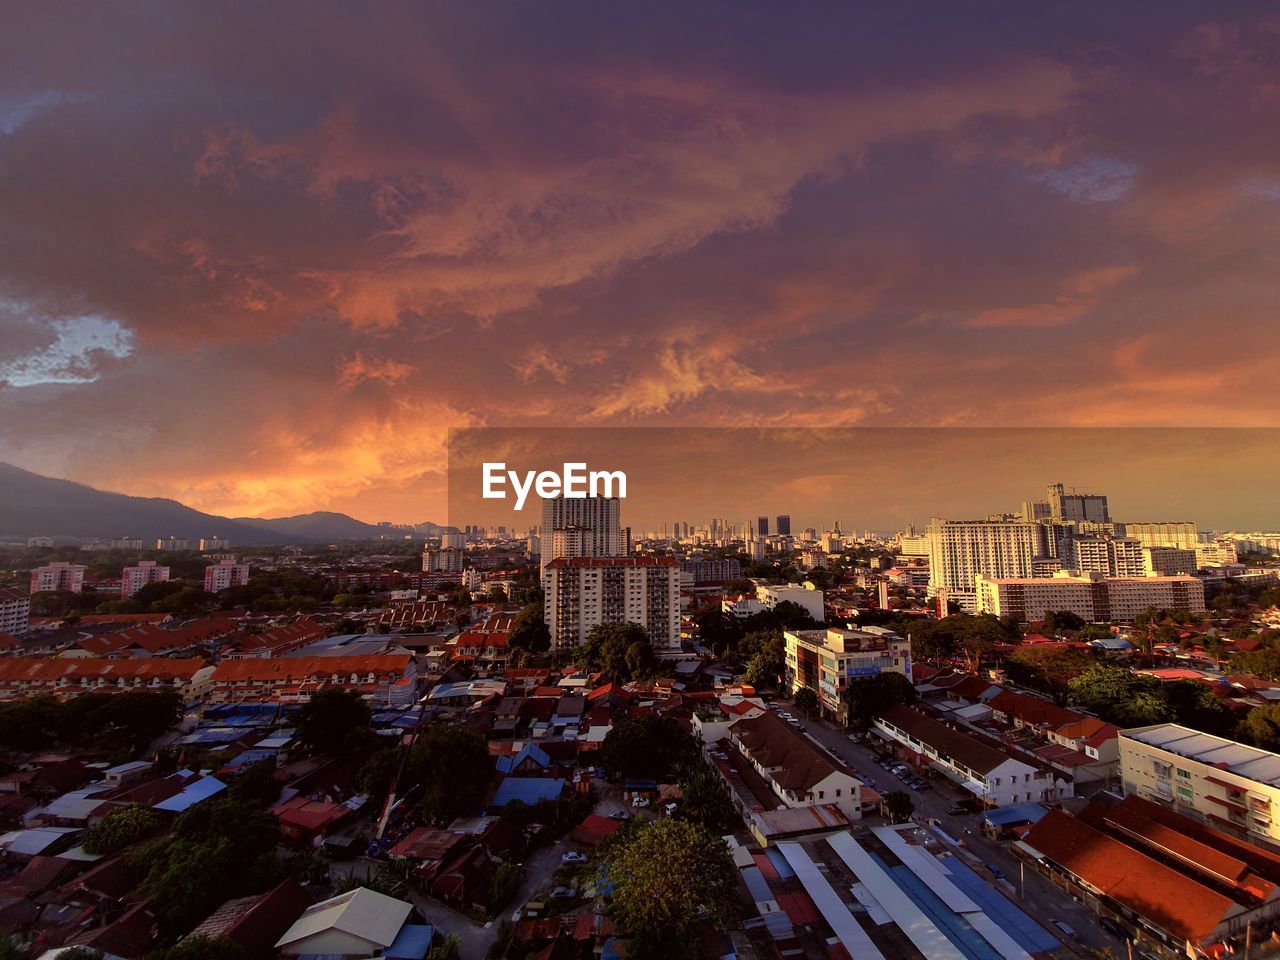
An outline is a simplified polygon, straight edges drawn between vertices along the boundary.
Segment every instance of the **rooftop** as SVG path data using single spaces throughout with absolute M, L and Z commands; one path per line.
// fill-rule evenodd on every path
M 1204 733 L 1176 724 L 1160 724 L 1121 731 L 1121 740 L 1130 739 L 1223 770 L 1254 781 L 1280 787 L 1280 755 L 1234 741 Z

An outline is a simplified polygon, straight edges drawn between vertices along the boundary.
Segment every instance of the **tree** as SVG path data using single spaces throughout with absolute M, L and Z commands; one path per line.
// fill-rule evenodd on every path
M 497 868 L 492 879 L 488 907 L 491 913 L 501 908 L 511 901 L 519 890 L 522 877 L 522 871 L 518 866 L 508 863 L 502 863 Z
M 493 777 L 494 768 L 485 739 L 477 733 L 453 725 L 437 725 L 429 728 L 418 740 L 410 754 L 409 769 L 413 781 L 422 785 L 424 792 L 420 805 L 423 814 L 432 820 L 447 821 L 475 807 L 483 797 Z
M 709 603 L 696 610 L 693 617 L 695 622 L 700 643 L 714 652 L 717 656 L 721 656 L 727 651 L 736 649 L 745 632 L 741 623 L 732 615 L 724 612 L 719 603 Z
M 695 739 L 673 718 L 650 715 L 634 719 L 621 720 L 610 729 L 601 746 L 601 761 L 611 775 L 629 778 L 668 780 L 682 763 L 690 762 L 698 758 L 699 753 Z
M 695 930 L 704 915 L 719 921 L 730 919 L 736 908 L 736 871 L 723 841 L 698 825 L 675 819 L 658 819 L 637 827 L 623 842 L 609 848 L 605 868 L 613 887 L 610 911 L 617 922 L 634 938 L 629 951 L 634 956 L 692 957 L 697 955 Z
M 739 822 L 733 803 L 718 772 L 702 758 L 683 764 L 679 771 L 678 782 L 683 796 L 679 804 L 679 812 L 682 817 L 700 824 L 716 835 L 722 835 L 731 831 Z
M 1037 643 L 1020 646 L 1011 655 L 1005 667 L 1012 678 L 1021 683 L 1052 695 L 1060 702 L 1064 700 L 1071 681 L 1089 669 L 1097 661 L 1090 652 L 1061 643 Z
M 601 623 L 593 628 L 581 650 L 581 655 L 587 666 L 601 671 L 616 683 L 623 683 L 635 676 L 638 671 L 632 668 L 649 669 L 656 662 L 648 634 L 644 627 L 635 623 L 625 622 L 621 623 Z
M 796 692 L 794 699 L 794 704 L 796 708 L 806 715 L 813 715 L 818 709 L 819 703 L 816 693 L 811 689 L 805 687 Z
M 539 600 L 525 605 L 515 620 L 508 642 L 511 648 L 537 653 L 546 652 L 550 647 L 551 639 L 549 629 L 544 621 L 544 603 Z
M 1272 752 L 1280 751 L 1280 702 L 1252 708 L 1238 727 L 1237 738 L 1253 745 Z
M 914 813 L 914 804 L 910 795 L 902 791 L 891 791 L 885 795 L 883 802 L 883 808 L 885 815 L 891 823 L 898 824 L 908 822 Z
M 160 816 L 149 808 L 141 806 L 128 806 L 109 813 L 86 831 L 83 843 L 86 853 L 98 855 L 107 855 L 117 852 L 158 831 L 163 822 Z
M 461 954 L 462 940 L 457 934 L 449 934 L 438 944 L 432 947 L 425 956 L 424 960 L 459 960 Z
M 1231 710 L 1214 692 L 1209 683 L 1199 680 L 1180 680 L 1163 685 L 1162 692 L 1174 722 L 1217 736 L 1229 737 L 1236 726 L 1236 721 Z
M 1086 625 L 1086 621 L 1077 614 L 1071 611 L 1050 611 L 1045 614 L 1044 621 L 1044 629 L 1051 634 L 1058 635 L 1068 631 L 1078 631 Z
M 185 938 L 174 945 L 153 951 L 145 956 L 145 960 L 243 960 L 244 950 L 238 943 L 224 937 L 211 938 L 201 936 Z
M 1070 688 L 1084 707 L 1106 720 L 1121 726 L 1141 726 L 1167 721 L 1171 715 L 1158 680 L 1148 675 L 1135 673 L 1125 668 L 1102 664 L 1097 664 L 1070 682 Z
M 861 730 L 866 730 L 893 705 L 911 705 L 917 701 L 918 696 L 909 678 L 902 674 L 891 672 L 882 672 L 875 675 L 851 679 L 843 694 L 848 710 L 849 725 Z
M 324 754 L 337 755 L 342 751 L 352 733 L 370 725 L 372 714 L 369 706 L 358 692 L 339 688 L 328 688 L 313 694 L 300 712 L 297 725 L 298 736 L 303 743 Z
M 237 776 L 229 787 L 228 794 L 231 798 L 257 807 L 269 807 L 278 800 L 281 792 L 281 784 L 275 779 L 276 767 L 274 760 L 263 760 L 252 764 Z
M 387 747 L 372 754 L 359 770 L 356 783 L 361 792 L 370 796 L 374 800 L 376 805 L 386 798 L 401 766 L 402 751 L 395 747 Z
M 784 667 L 785 645 L 781 631 L 757 631 L 746 636 L 741 643 L 740 652 L 744 657 L 749 657 L 745 679 L 747 683 L 758 688 L 774 688 L 778 683 Z

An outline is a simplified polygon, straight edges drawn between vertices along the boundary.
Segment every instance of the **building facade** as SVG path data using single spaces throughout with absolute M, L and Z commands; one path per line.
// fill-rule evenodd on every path
M 81 593 L 83 589 L 83 584 L 86 566 L 58 561 L 36 568 L 31 572 L 30 583 L 30 593 L 58 591 L 62 592 Z
M 1199 613 L 1205 610 L 1203 582 L 1193 577 L 1182 576 L 1160 577 L 1113 578 L 1097 574 L 1074 576 L 1064 572 L 1045 579 L 1021 578 L 988 579 L 981 576 L 977 579 L 978 595 L 977 611 L 1001 617 L 1010 616 L 1022 622 L 1042 621 L 1049 612 L 1070 612 L 1089 622 L 1132 621 L 1149 608 L 1164 609 L 1188 613 Z
M 30 607 L 30 596 L 19 591 L 0 587 L 0 634 L 7 634 L 13 637 L 20 638 L 26 635 L 29 629 Z
M 1122 730 L 1119 737 L 1121 774 L 1124 792 L 1168 806 L 1185 815 L 1191 815 L 1247 840 L 1280 850 L 1280 755 L 1172 723 Z
M 166 566 L 160 566 L 154 561 L 141 561 L 136 565 L 123 568 L 121 576 L 120 598 L 130 598 L 145 586 L 151 583 L 166 582 L 170 579 L 170 568 Z
M 793 695 L 803 688 L 814 692 L 824 713 L 843 722 L 847 719 L 847 707 L 842 698 L 850 680 L 889 672 L 911 677 L 910 640 L 884 628 L 869 627 L 861 629 L 828 628 L 824 630 L 784 631 L 784 687 Z
M 993 520 L 961 521 L 933 518 L 927 529 L 929 544 L 929 596 L 944 595 L 968 611 L 976 609 L 976 578 L 1028 578 L 1032 576 L 1032 560 L 1037 552 L 1037 525 L 1023 521 Z
M 204 579 L 204 590 L 208 593 L 216 593 L 233 587 L 246 586 L 250 575 L 249 565 L 238 563 L 234 560 L 223 560 L 216 564 L 210 565 L 205 568 Z
M 602 624 L 636 623 L 645 628 L 655 652 L 678 649 L 680 636 L 679 570 L 674 559 L 667 557 L 582 557 L 552 559 L 546 569 L 545 613 L 554 649 L 563 650 L 582 645 L 595 626 Z

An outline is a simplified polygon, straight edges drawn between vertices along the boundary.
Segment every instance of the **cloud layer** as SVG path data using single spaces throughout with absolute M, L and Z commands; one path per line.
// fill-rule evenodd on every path
M 15 13 L 0 40 L 0 456 L 31 469 L 237 515 L 341 508 L 366 519 L 421 519 L 441 510 L 446 430 L 467 425 L 1275 425 L 1280 394 L 1278 225 L 1280 221 L 1280 20 L 1249 3 L 1112 13 L 926 5 L 887 13 L 819 3 L 800 12 L 768 4 L 618 5 L 222 4 L 202 10 L 161 4 L 33 6 Z

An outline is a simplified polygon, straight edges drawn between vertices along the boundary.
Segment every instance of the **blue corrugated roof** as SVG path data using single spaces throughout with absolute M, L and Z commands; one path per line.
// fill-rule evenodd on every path
M 1025 823 L 1036 823 L 1046 815 L 1046 808 L 1037 803 L 1023 803 L 996 808 L 987 812 L 985 816 L 986 821 L 996 826 Z
M 382 952 L 382 956 L 391 960 L 422 960 L 430 948 L 433 934 L 433 927 L 428 925 L 405 924 L 392 943 Z
M 170 812 L 182 812 L 194 805 L 213 796 L 226 788 L 225 784 L 215 778 L 206 776 L 189 784 L 179 793 L 154 805 L 153 809 Z
M 515 799 L 529 805 L 534 805 L 545 800 L 553 800 L 559 798 L 565 786 L 565 780 L 557 778 L 520 777 L 507 777 L 500 785 L 491 802 L 491 806 L 501 808 Z

